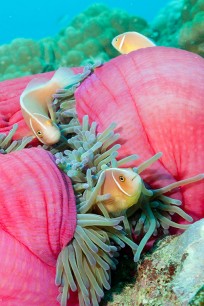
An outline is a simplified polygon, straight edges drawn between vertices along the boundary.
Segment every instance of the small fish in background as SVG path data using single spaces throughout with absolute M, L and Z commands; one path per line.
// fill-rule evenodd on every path
M 111 213 L 114 216 L 118 216 L 125 212 L 128 208 L 137 203 L 138 200 L 141 194 L 142 186 L 142 180 L 140 176 L 132 170 L 128 169 L 111 168 L 105 170 L 105 179 L 103 184 L 100 189 L 99 194 L 103 195 L 108 194 L 112 196 L 107 200 L 103 201 L 103 205 L 106 207 L 107 211 Z
M 152 47 L 156 46 L 152 41 L 143 35 L 137 32 L 126 32 L 117 36 L 112 40 L 112 44 L 114 48 L 122 54 L 127 54 L 131 52 L 139 49 L 148 47 Z
M 59 128 L 55 122 L 55 118 L 54 113 L 52 107 L 53 94 L 55 94 L 57 90 L 64 87 L 69 84 L 71 80 L 75 78 L 75 75 L 71 69 L 67 68 L 61 67 L 55 73 L 53 77 L 49 80 L 42 78 L 37 78 L 32 80 L 27 86 L 23 92 L 20 97 L 20 103 L 22 112 L 26 123 L 29 127 L 38 140 L 44 144 L 49 145 L 55 144 L 59 141 L 60 137 L 60 132 Z

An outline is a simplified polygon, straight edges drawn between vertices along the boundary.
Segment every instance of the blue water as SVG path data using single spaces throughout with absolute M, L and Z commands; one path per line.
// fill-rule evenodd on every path
M 48 36 L 52 36 L 58 33 L 63 28 L 69 24 L 74 17 L 94 3 L 102 3 L 111 8 L 119 8 L 124 10 L 133 15 L 136 15 L 144 18 L 150 23 L 164 5 L 165 6 L 170 0 L 138 0 L 130 1 L 126 0 L 102 1 L 74 0 L 70 1 L 58 0 L 35 0 L 31 1 L 19 0 L 12 0 L 8 1 L 2 0 L 0 14 L 0 44 L 8 43 L 15 38 L 20 37 L 38 39 Z

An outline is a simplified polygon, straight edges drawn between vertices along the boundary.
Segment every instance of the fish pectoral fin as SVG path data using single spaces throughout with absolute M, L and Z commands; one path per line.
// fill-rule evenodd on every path
M 65 67 L 60 67 L 55 73 L 51 80 L 51 82 L 57 83 L 60 87 L 61 88 L 63 88 L 67 86 L 72 84 L 73 83 L 73 79 L 75 75 L 71 68 Z
M 114 199 L 111 197 L 110 198 L 102 202 L 104 205 L 105 206 L 113 206 L 115 203 Z
M 51 104 L 49 102 L 47 106 L 48 108 L 48 113 L 50 117 L 50 119 L 54 122 L 56 122 L 56 116 L 53 110 L 53 108 Z
M 126 210 L 126 203 L 125 201 L 120 199 L 121 200 L 114 199 L 116 198 L 111 197 L 111 198 L 104 201 L 102 203 L 105 207 L 109 213 L 114 214 L 120 214 L 125 208 Z

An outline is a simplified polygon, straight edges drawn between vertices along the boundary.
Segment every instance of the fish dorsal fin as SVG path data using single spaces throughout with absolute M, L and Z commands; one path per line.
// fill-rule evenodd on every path
M 31 80 L 26 87 L 21 95 L 21 97 L 25 96 L 28 93 L 40 87 L 43 87 L 49 80 L 50 79 L 42 78 L 35 78 Z
M 55 82 L 60 86 L 58 87 L 62 88 L 70 84 L 74 78 L 75 75 L 71 68 L 65 67 L 60 67 L 55 73 L 51 80 L 51 82 Z
M 138 32 L 128 32 L 134 35 L 138 36 L 138 38 L 140 38 L 144 40 L 144 44 L 148 43 L 149 44 L 149 48 L 151 46 L 153 46 L 151 47 L 156 46 L 154 42 L 146 36 Z
M 125 194 L 130 197 L 132 196 L 132 195 L 126 192 L 121 186 L 115 177 L 113 172 L 111 173 L 113 178 L 113 179 L 115 182 L 118 188 Z

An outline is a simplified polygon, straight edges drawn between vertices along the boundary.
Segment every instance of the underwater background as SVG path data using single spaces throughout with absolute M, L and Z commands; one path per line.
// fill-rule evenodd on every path
M 10 177 L 19 177 L 17 170 L 9 171 L 10 152 L 24 148 L 30 139 L 22 136 L 25 128 L 19 104 L 19 96 L 31 77 L 18 79 L 20 77 L 55 70 L 62 66 L 68 67 L 85 66 L 83 73 L 67 88 L 59 90 L 55 95 L 54 106 L 58 124 L 63 135 L 67 137 L 66 147 L 53 148 L 45 145 L 43 149 L 32 147 L 17 153 L 20 158 L 15 160 L 15 166 L 18 170 L 26 159 L 31 161 L 20 171 L 27 175 L 22 184 L 16 184 L 25 198 L 25 203 L 30 207 L 33 200 L 26 191 L 30 177 L 39 182 L 39 199 L 51 190 L 61 191 L 54 179 L 47 190 L 47 170 L 51 165 L 48 153 L 55 155 L 57 166 L 73 179 L 75 172 L 67 170 L 69 165 L 84 165 L 81 175 L 85 175 L 87 160 L 91 170 L 98 162 L 100 171 L 109 163 L 105 157 L 116 153 L 118 145 L 107 151 L 107 147 L 115 143 L 114 124 L 107 131 L 103 132 L 106 149 L 96 149 L 88 161 L 86 153 L 93 148 L 97 148 L 101 134 L 96 134 L 96 125 L 88 126 L 88 113 L 90 122 L 97 119 L 97 124 L 103 124 L 110 120 L 121 124 L 120 133 L 124 133 L 121 139 L 129 139 L 130 134 L 134 136 L 127 142 L 122 143 L 122 148 L 134 149 L 142 157 L 149 152 L 149 140 L 145 142 L 143 132 L 152 136 L 154 146 L 164 151 L 162 174 L 167 170 L 177 179 L 182 178 L 188 173 L 203 168 L 203 111 L 203 59 L 195 54 L 204 55 L 204 0 L 132 1 L 55 1 L 16 2 L 12 1 L 1 4 L 0 17 L 0 80 L 15 79 L 1 83 L 0 92 L 1 107 L 0 116 L 0 128 L 7 131 L 13 126 L 8 135 L 0 134 L 0 152 L 2 156 L 1 176 L 5 178 L 5 186 L 12 186 Z M 136 265 L 131 259 L 134 250 L 138 261 L 141 251 L 145 248 L 151 231 L 153 236 L 161 233 L 168 234 L 168 228 L 171 221 L 171 214 L 180 212 L 180 216 L 186 216 L 177 205 L 181 202 L 163 196 L 155 203 L 155 194 L 143 188 L 146 192 L 145 205 L 138 210 L 131 220 L 135 236 L 139 237 L 139 248 L 130 240 L 129 244 L 125 233 L 116 227 L 122 219 L 118 219 L 112 232 L 105 228 L 108 239 L 101 238 L 101 242 L 108 242 L 108 247 L 104 249 L 100 245 L 100 252 L 90 243 L 91 256 L 107 256 L 108 266 L 103 264 L 101 275 L 107 270 L 114 269 L 120 252 L 119 263 L 116 270 L 111 277 L 111 290 L 105 293 L 101 306 L 125 306 L 142 305 L 173 305 L 182 306 L 187 304 L 191 306 L 204 305 L 203 220 L 195 223 L 182 236 L 168 236 L 162 240 Z M 156 45 L 179 48 L 149 48 L 147 55 L 142 51 L 136 66 L 126 60 L 126 56 L 121 57 L 111 44 L 112 39 L 117 35 L 128 31 L 137 31 L 154 41 Z M 56 298 L 54 282 L 56 257 L 54 261 L 53 278 L 49 277 L 47 284 L 38 272 L 38 257 L 32 254 L 25 258 L 34 258 L 32 268 L 29 260 L 25 261 L 23 272 L 30 277 L 31 283 L 39 289 L 40 294 L 32 293 L 40 300 L 46 298 L 47 306 L 54 305 Z M 195 190 L 197 186 L 193 186 L 195 197 L 192 202 L 192 194 L 187 198 L 185 191 L 181 193 L 184 209 L 188 210 L 188 204 L 198 220 L 203 213 L 200 193 Z M 71 237 L 71 243 L 67 245 L 68 255 L 73 254 L 72 243 L 82 228 L 87 226 L 86 219 L 83 223 L 84 201 L 77 203 L 77 228 Z M 75 97 L 75 91 L 81 82 L 92 73 L 101 81 L 97 85 L 97 99 L 95 99 L 93 84 L 89 83 L 89 92 L 83 91 L 86 86 L 85 82 Z M 117 96 L 122 85 L 127 100 L 121 95 L 117 106 L 104 108 L 105 95 L 109 92 L 111 99 Z M 79 188 L 80 197 L 87 195 L 86 204 L 90 200 L 93 189 L 97 185 L 98 176 L 94 176 L 94 181 L 87 176 L 91 193 L 83 194 Z M 14 282 L 7 289 L 14 290 L 22 271 L 13 278 L 12 263 L 5 261 Z M 109 274 L 102 285 L 102 292 L 97 295 L 100 301 L 104 290 L 109 288 Z M 145 101 L 144 110 L 138 118 L 136 111 L 140 101 Z M 64 214 L 66 229 L 74 223 L 69 214 Z M 112 238 L 115 231 L 120 239 L 115 242 L 120 246 L 113 251 Z M 21 137 L 19 141 L 11 139 L 16 132 L 18 123 Z M 34 249 L 43 246 L 40 235 L 36 235 L 39 244 L 33 243 Z M 52 266 L 47 264 L 47 253 L 42 260 L 47 272 Z M 19 200 L 14 189 L 14 202 L 19 209 Z M 50 288 L 50 295 L 40 286 L 40 282 Z M 75 110 L 76 100 L 83 99 L 83 104 Z M 35 299 L 26 292 L 25 297 L 35 304 Z M 111 167 L 121 166 L 114 158 Z M 60 278 L 60 267 L 57 286 L 64 285 Z M 98 69 L 94 70 L 101 62 L 108 62 Z M 130 71 L 134 72 L 134 79 L 138 82 L 132 82 Z M 21 232 L 24 239 L 27 230 L 26 226 Z M 52 178 L 59 169 L 54 165 Z M 13 206 L 9 204 L 11 211 L 8 215 L 13 217 Z M 13 258 L 13 249 L 8 249 L 8 254 Z M 24 260 L 25 256 L 17 253 L 16 257 Z M 69 300 L 65 287 L 63 298 Z M 54 229 L 58 226 L 53 221 L 49 222 Z M 85 207 L 87 213 L 92 213 L 92 208 Z M 29 219 L 29 228 L 33 233 L 33 228 Z M 87 184 L 82 184 L 83 190 L 87 189 Z M 150 76 L 147 83 L 143 76 Z M 40 281 L 33 281 L 36 274 Z M 71 149 L 69 154 L 65 153 L 66 148 Z M 11 220 L 13 227 L 19 224 Z M 63 248 L 63 260 L 67 259 Z M 58 262 L 62 267 L 61 254 Z M 192 222 L 189 215 L 185 220 Z M 134 59 L 134 52 L 128 57 Z M 193 247 L 187 256 L 187 249 Z M 195 53 L 186 52 L 177 49 L 187 50 Z M 5 192 L 5 202 L 9 194 Z M 40 218 L 40 228 L 44 229 Z M 88 294 L 93 297 L 92 293 L 91 288 Z M 77 120 L 80 115 L 82 124 Z M 164 174 L 160 180 L 164 183 Z M 3 160 L 8 157 L 8 164 Z M 96 275 L 100 272 L 97 266 Z M 80 154 L 72 154 L 74 150 Z M 118 78 L 118 83 L 112 84 Z M 74 199 L 71 204 L 75 207 Z M 49 304 L 49 299 L 54 302 Z M 47 222 L 45 228 L 47 233 Z
M 125 11 L 130 14 L 139 16 L 151 22 L 161 8 L 169 2 L 169 0 L 159 0 L 155 2 L 150 0 L 142 0 L 126 1 L 122 0 L 90 1 L 87 0 L 83 1 L 78 0 L 76 1 L 66 1 L 62 0 L 58 1 L 56 6 L 56 1 L 49 1 L 49 6 L 47 2 L 38 0 L 31 2 L 26 2 L 22 0 L 17 2 L 13 0 L 8 2 L 3 2 L 3 7 L 0 13 L 1 34 L 0 39 L 0 44 L 8 43 L 13 39 L 19 37 L 26 38 L 39 39 L 48 36 L 56 35 L 62 28 L 67 26 L 75 17 L 92 5 L 96 3 L 100 3 L 106 5 L 108 8 L 113 9 L 117 8 Z
M 126 31 L 136 31 L 145 35 L 154 41 L 156 45 L 176 47 L 197 53 L 202 56 L 204 55 L 204 0 L 189 0 L 153 1 L 149 0 L 139 1 L 104 1 L 100 2 L 82 1 L 48 1 L 26 2 L 22 0 L 16 2 L 12 0 L 1 5 L 0 16 L 0 81 L 12 78 L 54 70 L 61 66 L 75 66 L 84 65 L 91 60 L 98 59 L 105 61 L 118 55 L 117 51 L 112 47 L 111 42 L 115 36 Z

